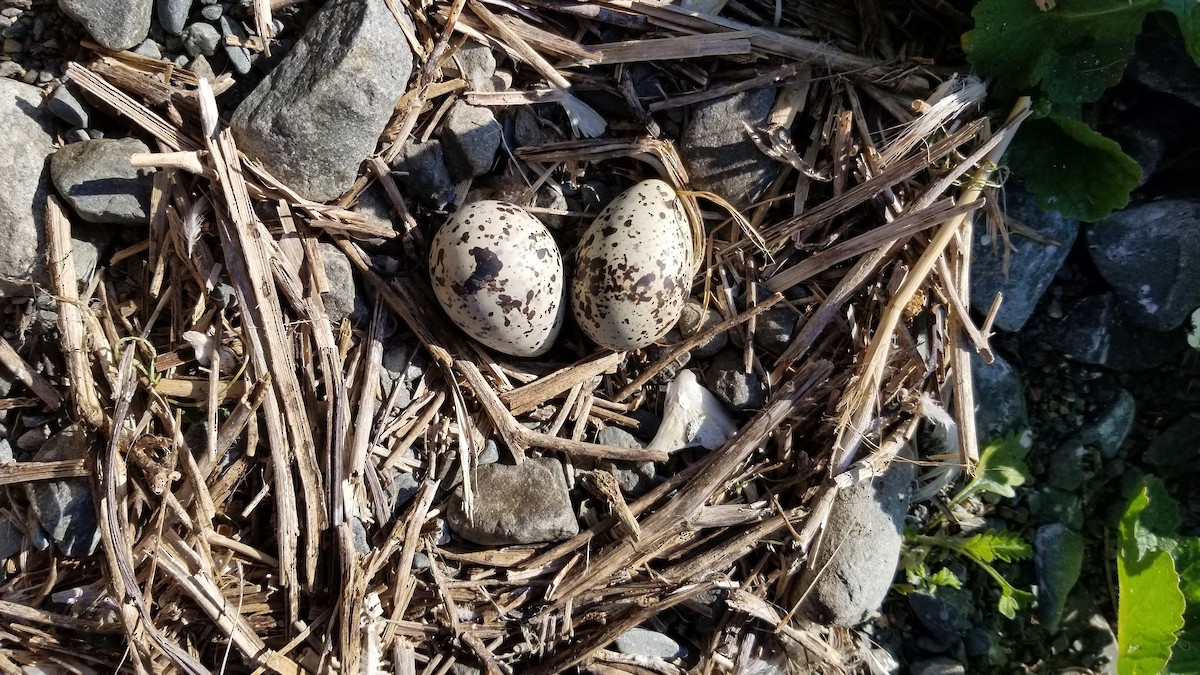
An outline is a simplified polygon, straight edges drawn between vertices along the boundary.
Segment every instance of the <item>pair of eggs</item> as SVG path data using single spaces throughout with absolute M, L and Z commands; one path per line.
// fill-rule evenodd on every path
M 473 339 L 504 354 L 526 357 L 545 354 L 556 340 L 564 321 L 566 285 L 562 256 L 549 230 L 535 217 L 512 203 L 488 200 L 468 204 L 440 229 L 432 241 L 430 253 L 431 282 L 438 301 L 452 321 Z M 691 228 L 677 194 L 661 180 L 645 180 L 618 195 L 583 233 L 576 254 L 576 271 L 570 285 L 570 302 L 577 325 L 599 346 L 618 351 L 636 350 L 653 344 L 676 323 L 689 294 L 694 266 L 694 248 Z

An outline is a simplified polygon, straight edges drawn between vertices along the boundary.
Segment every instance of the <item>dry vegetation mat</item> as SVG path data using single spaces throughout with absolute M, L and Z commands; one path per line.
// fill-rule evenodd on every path
M 968 316 L 969 235 L 999 155 L 1024 111 L 993 130 L 982 114 L 983 85 L 902 59 L 876 62 L 803 37 L 653 2 L 471 2 L 412 5 L 415 78 L 356 187 L 335 204 L 307 202 L 241 152 L 218 115 L 214 97 L 233 83 L 226 77 L 211 83 L 164 61 L 96 48 L 92 59 L 69 65 L 70 80 L 158 144 L 140 163 L 157 167 L 148 235 L 89 280 L 75 279 L 68 213 L 51 197 L 44 224 L 61 340 L 3 356 L 38 398 L 3 400 L 26 415 L 64 409 L 93 439 L 94 459 L 19 463 L 0 467 L 0 485 L 10 492 L 24 482 L 89 476 L 99 511 L 102 555 L 72 560 L 31 548 L 12 559 L 0 606 L 0 671 L 16 673 L 22 664 L 58 662 L 82 672 L 242 671 L 443 673 L 464 658 L 490 672 L 551 673 L 581 665 L 593 672 L 683 672 L 669 660 L 626 656 L 607 649 L 614 637 L 674 607 L 712 612 L 702 598 L 726 594 L 699 661 L 702 672 L 732 672 L 755 630 L 776 634 L 791 654 L 830 673 L 851 668 L 849 633 L 806 623 L 794 610 L 798 580 L 817 546 L 836 490 L 877 474 L 907 445 L 922 415 L 939 408 L 956 417 L 958 438 L 947 455 L 919 458 L 946 473 L 975 457 L 969 355 L 988 352 L 987 331 Z M 594 121 L 576 93 L 605 91 L 627 101 L 628 117 L 606 116 L 606 135 L 511 149 L 512 174 L 524 178 L 518 202 L 553 176 L 614 175 L 629 183 L 654 176 L 674 184 L 704 240 L 693 292 L 721 314 L 722 321 L 682 343 L 627 354 L 590 350 L 581 339 L 549 360 L 499 357 L 461 335 L 438 310 L 422 263 L 401 278 L 377 270 L 361 241 L 398 236 L 416 262 L 435 227 L 387 165 L 414 138 L 427 138 L 456 99 L 493 107 L 558 102 L 584 132 Z M 478 456 L 488 438 L 497 440 L 506 463 L 559 458 L 571 483 L 593 476 L 575 507 L 585 527 L 566 542 L 489 548 L 441 536 L 445 486 L 461 471 L 468 510 Z M 594 443 L 596 429 L 612 423 L 636 430 L 640 409 L 663 413 L 666 371 L 695 344 L 725 332 L 770 394 L 724 446 L 711 452 L 621 448 Z M 717 196 L 694 189 L 676 149 L 654 117 L 764 85 L 780 89 L 769 126 L 745 131 L 783 167 L 762 200 L 739 211 Z M 317 241 L 332 241 L 348 256 L 374 307 L 368 325 L 331 325 L 321 300 L 326 283 Z M 472 91 L 465 80 L 441 78 L 442 66 L 466 40 L 479 40 L 521 65 L 518 81 L 508 92 Z M 431 361 L 405 406 L 379 384 L 384 325 L 397 319 Z M 599 459 L 660 462 L 667 478 L 631 502 L 586 471 Z M 787 307 L 803 320 L 785 349 L 767 352 L 752 339 L 765 311 Z M 396 213 L 396 231 L 382 231 L 352 210 L 363 189 L 378 181 Z M 648 100 L 633 93 L 628 69 L 646 62 L 679 83 L 679 93 Z M 387 482 L 398 470 L 411 472 L 420 489 L 396 514 Z M 60 362 L 68 376 L 49 382 L 21 359 Z M 270 27 L 270 2 L 255 2 L 259 26 Z M 235 302 L 216 296 L 221 284 L 233 287 Z

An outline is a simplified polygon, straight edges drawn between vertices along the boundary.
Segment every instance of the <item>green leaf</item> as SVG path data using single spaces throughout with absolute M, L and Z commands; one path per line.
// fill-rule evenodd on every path
M 1176 634 L 1184 625 L 1185 600 L 1171 554 L 1164 550 L 1143 548 L 1147 541 L 1138 539 L 1138 531 L 1167 535 L 1157 529 L 1170 525 L 1169 512 L 1175 508 L 1161 483 L 1152 477 L 1145 477 L 1138 485 L 1126 508 L 1119 525 L 1117 567 L 1119 587 L 1118 624 L 1118 674 L 1123 675 L 1148 675 L 1161 673 L 1171 656 L 1171 649 L 1176 641 Z
M 1009 562 L 1028 559 L 1032 556 L 1032 550 L 1030 546 L 1018 533 L 1005 530 L 978 533 L 967 538 L 961 542 L 961 546 L 964 551 L 988 563 L 998 560 Z
M 1018 175 L 1022 177 L 1026 188 L 1036 195 L 1040 208 L 1056 210 L 1067 216 L 1090 222 L 1099 220 L 1128 203 L 1130 193 L 1141 178 L 1141 169 L 1135 161 L 1123 152 L 1116 142 L 1103 136 L 1077 119 L 1060 116 L 1052 116 L 1047 118 L 1027 120 L 1016 134 L 1007 154 L 1007 165 Z
M 1196 63 L 1200 66 L 1200 6 L 1193 0 L 1163 0 L 1162 6 L 1176 16 L 1185 44 L 1189 54 Z
M 1128 539 L 1122 539 L 1122 543 L 1131 545 L 1132 549 L 1121 549 L 1123 554 L 1135 561 L 1148 554 L 1157 551 L 1172 553 L 1177 546 L 1176 535 L 1180 522 L 1177 504 L 1167 491 L 1162 481 L 1156 477 L 1148 475 L 1141 480 L 1136 489 L 1133 501 L 1137 502 L 1137 492 L 1141 491 L 1145 496 L 1145 503 L 1140 505 L 1135 518 L 1128 523 L 1122 520 L 1122 526 L 1128 525 L 1131 535 Z
M 984 449 L 976 466 L 975 476 L 951 502 L 960 503 L 968 497 L 979 492 L 988 492 L 1012 499 L 1015 495 L 1014 488 L 1025 484 L 1031 477 L 1027 466 L 1024 461 L 1029 451 L 1019 435 L 1014 434 L 993 443 Z
M 1005 588 L 998 602 L 997 608 L 1000 614 L 1011 620 L 1015 618 L 1016 610 L 1019 609 L 1019 604 L 1014 595 Z
M 932 575 L 928 576 L 926 580 L 930 586 L 935 587 L 945 586 L 957 589 L 962 588 L 962 582 L 949 568 L 942 568 Z
M 1060 0 L 1049 10 L 1042 12 L 1032 0 L 982 0 L 974 8 L 975 29 L 964 35 L 963 46 L 974 66 L 984 75 L 1000 79 L 1005 86 L 1018 89 L 1040 86 L 1053 101 L 1087 102 L 1096 100 L 1105 90 L 1120 80 L 1146 14 L 1162 7 L 1162 0 Z

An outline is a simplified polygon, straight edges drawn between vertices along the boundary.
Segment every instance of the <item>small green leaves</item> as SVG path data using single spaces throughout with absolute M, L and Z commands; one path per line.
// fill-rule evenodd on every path
M 1119 586 L 1118 627 L 1118 671 L 1120 675 L 1148 675 L 1162 673 L 1171 656 L 1171 650 L 1184 623 L 1185 598 L 1171 553 L 1158 546 L 1150 546 L 1150 541 L 1166 543 L 1179 523 L 1175 505 L 1158 478 L 1148 477 L 1139 482 L 1119 524 L 1117 566 Z
M 1011 562 L 1028 559 L 1032 556 L 1032 550 L 1030 546 L 1018 533 L 1005 530 L 998 531 L 988 531 L 973 535 L 963 540 L 959 546 L 963 552 L 986 563 L 990 563 L 1000 560 L 1004 562 Z
M 1009 149 L 1006 160 L 1013 172 L 1022 177 L 1026 188 L 1037 196 L 1040 207 L 1059 211 L 1064 215 L 1086 221 L 1098 221 L 1128 203 L 1130 193 L 1140 180 L 1142 172 L 1137 163 L 1123 152 L 1116 142 L 1100 134 L 1078 119 L 1063 115 L 1025 121 Z
M 1016 494 L 1014 488 L 1022 485 L 1032 478 L 1024 460 L 1030 450 L 1023 442 L 1020 436 L 1014 434 L 994 442 L 983 450 L 979 461 L 976 466 L 975 477 L 951 500 L 952 504 L 960 503 L 971 496 L 981 492 L 991 493 L 1007 498 L 1013 498 Z

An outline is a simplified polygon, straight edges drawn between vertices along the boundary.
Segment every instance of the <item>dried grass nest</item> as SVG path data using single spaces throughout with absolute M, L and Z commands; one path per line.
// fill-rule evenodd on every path
M 88 62 L 69 64 L 69 79 L 158 142 L 151 223 L 144 241 L 119 252 L 80 290 L 71 259 L 70 221 L 51 197 L 45 225 L 59 333 L 3 357 L 38 398 L 3 400 L 10 413 L 81 423 L 92 438 L 96 458 L 0 466 L 0 512 L 25 513 L 22 482 L 90 476 L 99 514 L 103 554 L 77 560 L 32 547 L 9 559 L 0 595 L 0 672 L 54 662 L 73 672 L 448 672 L 455 662 L 470 661 L 490 673 L 562 671 L 680 673 L 682 664 L 607 651 L 612 638 L 672 608 L 711 612 L 701 599 L 718 590 L 726 600 L 705 634 L 696 672 L 734 672 L 756 641 L 777 641 L 796 663 L 821 672 L 854 671 L 855 635 L 807 623 L 795 613 L 793 592 L 839 488 L 875 475 L 911 440 L 925 406 L 950 411 L 960 439 L 946 456 L 920 458 L 949 467 L 967 467 L 975 456 L 969 353 L 988 355 L 988 321 L 978 328 L 967 312 L 971 224 L 1000 152 L 1023 113 L 992 133 L 980 109 L 984 86 L 905 61 L 876 62 L 815 41 L 653 2 L 558 3 L 538 0 L 493 6 L 457 1 L 412 8 L 420 71 L 356 187 L 332 206 L 305 201 L 240 153 L 217 118 L 214 95 L 232 84 L 226 76 L 210 84 L 156 59 L 98 49 Z M 498 24 L 486 39 L 522 66 L 505 106 L 538 101 L 523 85 L 623 93 L 630 117 L 610 121 L 608 137 L 516 149 L 508 163 L 536 181 L 575 179 L 598 171 L 667 179 L 683 191 L 708 236 L 695 288 L 727 320 L 685 343 L 642 353 L 583 353 L 573 363 L 502 360 L 460 337 L 437 311 L 421 273 L 397 279 L 376 271 L 360 240 L 397 236 L 415 260 L 434 225 L 410 200 L 386 164 L 456 97 L 487 104 L 489 95 L 439 75 L 454 49 Z M 559 544 L 500 548 L 438 542 L 438 479 L 461 469 L 468 486 L 482 440 L 494 437 L 512 458 L 554 455 L 572 472 L 597 457 L 664 461 L 662 454 L 587 443 L 603 424 L 636 425 L 631 411 L 661 407 L 660 371 L 714 331 L 725 331 L 771 387 L 768 401 L 721 450 L 672 456 L 667 480 L 627 505 L 641 532 L 636 538 L 599 499 L 577 503 L 587 529 Z M 781 90 L 770 128 L 748 130 L 784 168 L 761 202 L 739 214 L 719 200 L 697 199 L 675 149 L 654 115 L 762 85 Z M 370 325 L 331 325 L 323 306 L 324 275 L 316 241 L 332 241 L 349 257 L 374 306 Z M 384 322 L 395 316 L 433 363 L 403 408 L 379 383 Z M 780 305 L 805 318 L 782 354 L 754 349 L 756 316 Z M 681 83 L 681 93 L 646 103 L 630 93 L 625 68 L 649 60 Z M 373 181 L 386 188 L 398 231 L 378 231 L 351 208 Z M 389 466 L 409 469 L 421 485 L 415 499 L 395 516 L 381 478 Z M 740 74 L 736 85 L 711 86 L 704 65 Z M 356 550 L 350 520 L 363 522 L 371 550 Z M 222 281 L 235 288 L 236 305 L 220 304 L 213 290 Z M 270 26 L 270 3 L 255 2 L 258 26 Z M 56 381 L 29 364 L 59 363 Z M 595 44 L 598 25 L 621 42 Z M 732 299 L 768 297 L 742 309 Z

